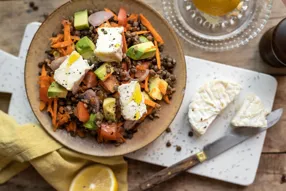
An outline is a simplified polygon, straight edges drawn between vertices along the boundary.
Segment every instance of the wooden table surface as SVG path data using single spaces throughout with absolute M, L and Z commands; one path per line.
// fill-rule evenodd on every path
M 266 191 L 270 190 L 275 191 L 286 191 L 286 181 L 282 178 L 286 173 L 286 114 L 284 114 L 282 120 L 273 128 L 268 131 L 263 150 L 255 182 L 250 186 L 244 187 L 185 173 L 157 187 L 154 191 L 186 191 L 190 190 L 203 191 L 211 190 L 226 191 L 243 190 Z M 27 0 L 0 0 L 0 49 L 17 56 L 24 31 L 27 24 L 34 21 L 42 22 L 45 15 L 50 13 L 57 7 L 68 0 L 34 0 L 35 5 L 39 8 L 37 11 L 32 11 Z M 245 46 L 225 53 L 207 53 L 192 47 L 182 41 L 186 55 L 193 56 L 231 65 L 269 73 L 279 73 L 284 70 L 279 70 L 271 68 L 265 65 L 260 58 L 258 52 L 258 44 L 261 34 Z M 51 186 L 47 184 L 35 170 L 30 168 L 16 176 L 7 183 L 0 186 L 0 191 L 20 191 L 27 190 L 31 191 L 54 190 Z M 157 166 L 132 160 L 128 160 L 129 166 L 129 185 L 131 189 L 144 178 L 149 176 L 162 168 Z M 272 15 L 263 32 L 275 25 L 286 16 L 286 9 L 280 0 L 274 0 Z M 274 108 L 282 107 L 286 110 L 286 76 L 276 76 L 278 83 L 278 90 L 275 101 Z M 143 0 L 161 13 L 162 13 L 161 0 Z

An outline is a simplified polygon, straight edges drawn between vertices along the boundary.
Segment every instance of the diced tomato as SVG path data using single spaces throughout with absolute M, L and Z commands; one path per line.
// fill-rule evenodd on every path
M 44 87 L 40 87 L 40 100 L 46 103 L 49 101 L 48 95 L 46 94 L 48 94 L 48 90 L 49 86 L 42 86 Z
M 104 123 L 102 123 L 99 130 L 98 135 L 99 133 L 100 139 L 101 139 L 105 141 L 111 141 L 124 142 L 124 139 L 122 135 L 120 134 L 118 124 L 114 123 L 110 124 Z
M 108 79 L 103 82 L 102 80 L 100 84 L 101 84 L 101 85 L 105 90 L 110 92 L 113 93 L 115 92 L 115 86 L 118 86 L 119 84 L 119 83 L 115 76 L 111 75 Z
M 91 71 L 88 71 L 83 80 L 83 82 L 86 86 L 88 88 L 96 87 L 97 85 L 97 79 L 95 73 Z
M 118 15 L 118 23 L 121 27 L 122 26 L 126 27 L 127 25 L 127 14 L 125 9 L 124 8 L 120 8 Z
M 88 111 L 87 108 L 86 109 L 83 102 L 78 102 L 75 114 L 80 121 L 84 123 L 88 121 L 90 116 Z

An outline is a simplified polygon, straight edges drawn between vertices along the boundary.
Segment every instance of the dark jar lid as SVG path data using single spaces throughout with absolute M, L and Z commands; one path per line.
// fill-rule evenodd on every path
M 273 37 L 272 41 L 273 49 L 276 55 L 279 59 L 280 60 L 284 63 L 286 63 L 286 18 L 284 19 L 278 23 L 278 24 L 275 28 L 273 32 Z

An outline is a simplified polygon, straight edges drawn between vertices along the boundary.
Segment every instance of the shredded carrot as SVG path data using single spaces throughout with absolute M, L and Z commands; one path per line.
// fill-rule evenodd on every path
M 71 40 L 73 40 L 73 42 L 81 40 L 80 39 L 80 37 L 76 36 L 71 36 Z
M 163 95 L 166 95 L 166 89 L 163 83 L 160 81 L 158 87 L 160 91 Z
M 57 109 L 58 105 L 57 102 L 57 98 L 53 99 L 54 104 L 53 102 L 53 114 L 54 114 L 52 118 L 52 123 L 54 127 L 54 131 L 57 127 L 57 122 L 56 124 L 57 120 L 56 122 L 57 118 Z
M 144 102 L 145 104 L 154 108 L 159 107 L 160 107 L 160 105 L 153 101 L 148 99 L 145 99 Z
M 59 48 L 58 50 L 62 56 L 64 56 L 68 55 L 66 51 L 65 52 L 64 48 Z
M 168 95 L 164 95 L 163 98 L 166 103 L 169 104 L 171 103 L 169 99 Z
M 82 130 L 77 129 L 77 131 L 76 131 L 78 136 L 82 138 L 86 135 L 85 134 Z
M 114 22 L 110 22 L 111 27 L 118 27 L 119 25 L 118 24 Z
M 141 22 L 151 33 L 155 39 L 157 41 L 161 44 L 164 44 L 164 42 L 162 38 L 152 25 L 146 17 L 142 14 L 140 14 L 140 18 Z
M 46 105 L 46 103 L 44 101 L 40 101 L 40 106 L 39 107 L 40 111 L 43 111 L 45 109 Z
M 137 21 L 138 19 L 138 14 L 131 14 L 127 19 L 128 21 L 132 20 L 133 21 Z
M 123 53 L 126 53 L 127 51 L 127 44 L 126 39 L 124 31 L 122 34 L 123 48 L 122 49 Z
M 161 69 L 161 65 L 160 54 L 157 41 L 155 39 L 154 43 L 155 41 L 156 51 L 156 56 L 157 64 L 159 71 Z
M 111 75 L 112 77 L 112 75 L 111 71 L 110 73 L 106 75 L 103 81 L 106 81 Z
M 52 105 L 53 100 L 51 98 L 48 102 L 47 112 L 49 112 L 52 117 L 54 116 L 53 112 Z
M 70 122 L 68 126 L 66 126 L 66 130 L 69 132 L 74 131 L 72 132 L 76 132 L 76 123 L 74 122 Z
M 71 24 L 68 20 L 64 20 L 63 19 L 62 24 L 64 27 L 64 41 L 70 41 L 71 39 L 70 28 Z
M 50 38 L 51 44 L 51 45 L 61 41 L 64 39 L 64 35 L 63 34 L 59 34 L 55 37 Z
M 141 122 L 144 121 L 145 118 L 153 112 L 154 108 L 152 107 L 148 107 L 147 109 L 147 113 L 146 113 L 142 116 L 140 120 Z
M 65 51 L 67 55 L 71 54 L 75 49 L 75 48 L 74 44 L 70 44 L 72 45 L 68 46 L 66 51 Z
M 69 123 L 70 115 L 67 113 L 63 113 L 65 114 L 58 113 L 57 116 L 57 121 L 58 119 L 57 123 L 57 127 L 59 127 L 67 123 L 68 121 Z
M 43 64 L 41 72 L 41 76 L 47 76 L 47 72 L 45 68 L 45 64 Z
M 73 44 L 72 40 L 70 40 L 68 41 L 59 42 L 57 43 L 52 45 L 51 47 L 54 48 L 63 48 L 71 45 L 72 44 Z
M 145 80 L 145 87 L 144 88 L 146 92 L 149 92 L 148 82 L 149 80 L 149 75 L 148 75 Z
M 108 12 L 112 13 L 114 18 L 113 18 L 116 22 L 118 19 L 118 18 L 116 14 L 114 12 L 107 8 L 104 8 L 105 13 L 106 12 Z
M 136 35 L 147 34 L 145 33 L 150 33 L 150 31 L 138 31 L 134 33 L 138 34 Z

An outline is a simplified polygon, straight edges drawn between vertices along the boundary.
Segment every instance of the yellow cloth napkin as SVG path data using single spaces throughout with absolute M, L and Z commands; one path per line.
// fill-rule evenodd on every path
M 31 164 L 46 181 L 59 191 L 68 191 L 71 182 L 76 175 L 82 168 L 91 164 L 98 163 L 109 166 L 114 172 L 118 182 L 120 191 L 128 191 L 127 178 L 127 164 L 121 156 L 117 157 L 98 157 L 86 155 L 75 152 L 63 147 L 62 145 L 55 141 L 39 126 L 31 124 L 21 126 L 16 123 L 13 118 L 0 111 L 0 184 L 2 184 L 9 180 L 13 176 L 27 168 Z

